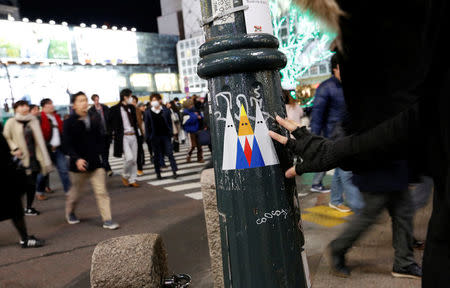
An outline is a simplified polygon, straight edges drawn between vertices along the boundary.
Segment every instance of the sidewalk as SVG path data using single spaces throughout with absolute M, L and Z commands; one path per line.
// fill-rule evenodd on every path
M 420 280 L 402 279 L 394 278 L 391 274 L 393 262 L 394 250 L 392 244 L 391 220 L 386 211 L 379 222 L 371 227 L 370 231 L 347 253 L 347 261 L 352 271 L 350 278 L 338 278 L 330 273 L 330 269 L 324 255 L 325 248 L 344 228 L 346 224 L 354 215 L 339 212 L 328 207 L 330 194 L 311 193 L 307 196 L 301 198 L 301 208 L 306 240 L 305 248 L 307 253 L 313 288 L 328 288 L 332 287 L 359 288 L 418 288 L 422 286 Z M 419 239 L 425 239 L 428 222 L 431 212 L 431 200 L 429 205 L 416 214 L 414 226 L 414 235 Z M 309 189 L 308 182 L 312 175 L 305 175 L 302 179 L 302 184 L 298 183 L 299 189 Z M 416 262 L 421 264 L 424 251 L 415 251 Z M 329 179 L 325 179 L 326 186 Z

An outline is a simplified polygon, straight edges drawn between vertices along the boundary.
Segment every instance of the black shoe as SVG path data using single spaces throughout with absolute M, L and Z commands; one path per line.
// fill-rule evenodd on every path
M 173 179 L 177 179 L 178 176 L 176 172 L 174 172 L 172 177 Z
M 24 210 L 26 216 L 37 216 L 41 213 L 40 212 L 33 208 L 26 208 L 25 211 Z
M 422 278 L 422 269 L 418 264 L 414 263 L 410 265 L 402 268 L 393 267 L 393 271 L 391 274 L 395 277 L 401 278 L 420 279 Z
M 339 253 L 334 252 L 332 248 L 328 246 L 326 253 L 331 270 L 332 274 L 336 276 L 346 278 L 350 277 L 350 269 L 346 266 L 345 259 L 345 254 Z
M 157 176 L 157 180 L 162 180 L 163 179 L 161 175 L 159 173 Z
M 24 248 L 35 248 L 40 247 L 44 245 L 45 241 L 43 240 L 38 239 L 33 236 L 29 236 L 26 240 L 21 240 L 20 243 L 21 247 Z

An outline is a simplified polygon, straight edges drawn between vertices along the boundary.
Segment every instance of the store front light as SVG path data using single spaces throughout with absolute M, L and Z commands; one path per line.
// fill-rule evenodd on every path
M 49 23 L 50 25 L 54 25 L 57 23 L 53 20 L 50 20 Z
M 97 25 L 96 24 L 92 24 L 91 27 L 91 28 L 96 29 L 97 27 Z
M 27 18 L 23 18 L 22 21 L 26 23 L 30 22 L 29 21 L 29 19 Z
M 106 25 L 102 25 L 101 27 L 104 31 L 105 30 L 108 28 Z
M 64 26 L 68 26 L 68 23 L 64 21 L 65 22 L 62 22 L 63 27 Z
M 80 27 L 85 28 L 86 26 L 86 24 L 85 23 L 81 23 L 80 26 Z
M 112 30 L 117 30 L 119 28 L 116 26 L 112 26 Z
M 122 30 L 123 31 L 127 31 L 127 27 L 122 27 L 121 31 Z
M 136 28 L 132 27 L 134 28 L 131 28 L 132 33 L 133 32 L 136 32 L 137 31 Z
M 37 18 L 36 23 L 41 24 L 43 23 L 42 19 L 38 19 Z

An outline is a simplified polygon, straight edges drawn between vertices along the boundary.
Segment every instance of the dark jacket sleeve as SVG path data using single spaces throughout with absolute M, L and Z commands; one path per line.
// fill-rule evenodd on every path
M 152 136 L 152 131 L 151 118 L 150 111 L 151 110 L 147 109 L 144 114 L 145 129 L 145 133 L 147 140 L 151 140 Z
M 64 153 L 70 157 L 73 162 L 76 162 L 80 157 L 75 150 L 73 146 L 74 141 L 73 138 L 73 123 L 72 118 L 68 118 L 70 119 L 65 120 L 63 124 L 63 133 L 62 137 L 63 149 Z
M 319 86 L 315 94 L 315 97 L 311 115 L 311 132 L 317 135 L 321 135 L 321 134 L 325 127 L 326 123 L 325 114 L 327 110 L 329 95 L 328 90 L 326 86 Z

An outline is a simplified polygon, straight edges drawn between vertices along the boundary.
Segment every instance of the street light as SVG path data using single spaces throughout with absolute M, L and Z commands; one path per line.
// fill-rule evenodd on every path
M 112 30 L 117 30 L 119 28 L 116 26 L 112 26 Z
M 91 27 L 91 28 L 96 29 L 97 27 L 97 25 L 96 24 L 92 24 Z
M 104 31 L 105 30 L 108 28 L 106 25 L 102 25 L 101 27 Z
M 132 29 L 131 27 L 131 30 L 132 32 L 136 32 L 137 30 L 137 29 L 133 27 Z
M 86 26 L 86 24 L 85 23 L 81 23 L 80 26 L 80 27 L 85 28 Z
M 50 20 L 49 23 L 50 25 L 54 25 L 57 23 L 53 20 Z
M 123 31 L 127 31 L 127 27 L 122 27 L 121 31 L 122 30 Z
M 63 26 L 68 26 L 68 23 L 64 21 L 62 23 Z
M 29 21 L 29 19 L 27 18 L 23 18 L 22 21 L 26 23 L 30 22 Z
M 43 23 L 42 19 L 36 19 L 36 23 L 41 24 Z

